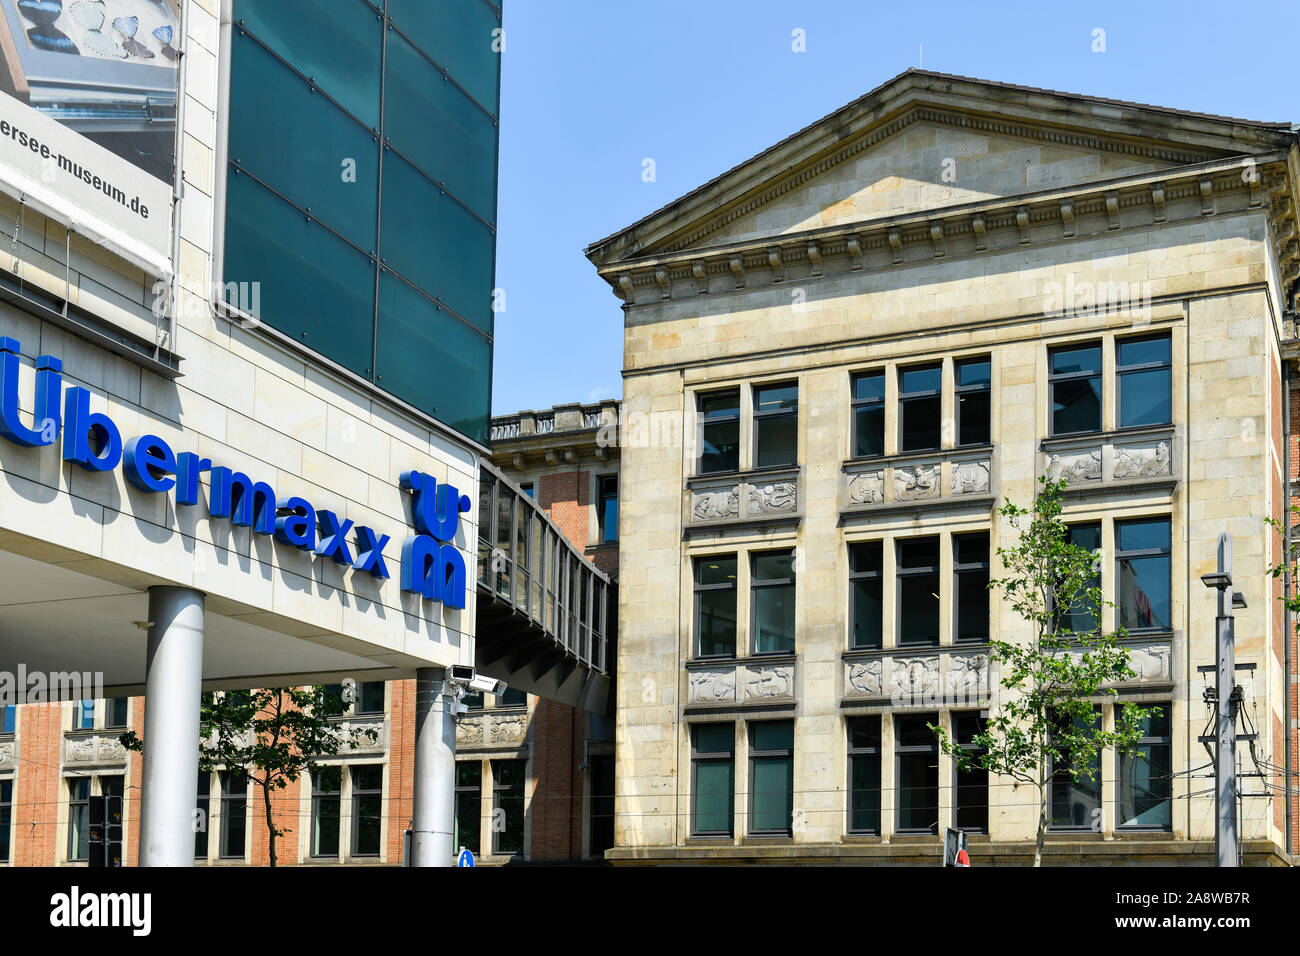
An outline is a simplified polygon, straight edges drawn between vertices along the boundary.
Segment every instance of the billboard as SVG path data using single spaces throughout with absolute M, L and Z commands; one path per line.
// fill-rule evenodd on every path
M 0 188 L 154 275 L 171 274 L 171 205 L 176 135 L 181 23 L 176 0 L 0 0 Z

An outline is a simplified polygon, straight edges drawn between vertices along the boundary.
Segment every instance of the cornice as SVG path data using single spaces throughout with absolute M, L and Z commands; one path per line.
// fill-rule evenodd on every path
M 1119 232 L 1256 208 L 1267 217 L 1284 295 L 1300 276 L 1300 250 L 1289 164 L 1295 164 L 1294 149 L 1210 160 L 1160 171 L 926 210 L 901 216 L 852 223 L 679 252 L 626 259 L 598 270 L 628 308 L 699 295 L 722 295 L 779 285 L 795 277 L 811 280 L 857 272 L 874 272 L 907 265 Z

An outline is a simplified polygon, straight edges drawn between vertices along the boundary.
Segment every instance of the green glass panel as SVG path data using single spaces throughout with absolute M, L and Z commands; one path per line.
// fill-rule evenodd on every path
M 791 829 L 793 776 L 793 760 L 788 757 L 773 758 L 754 758 L 753 763 L 753 811 L 752 828 L 756 831 L 782 831 Z
M 375 250 L 378 197 L 378 142 L 374 135 L 354 122 L 249 37 L 236 31 L 233 40 L 231 82 L 230 159 L 365 250 Z
M 496 221 L 496 180 L 497 128 L 493 120 L 398 34 L 390 34 L 386 67 L 384 135 L 391 144 L 435 181 L 444 182 L 451 192 L 487 222 Z
M 225 275 L 228 293 L 232 283 L 258 283 L 259 319 L 354 372 L 369 378 L 373 340 L 373 265 L 370 260 L 252 180 L 231 170 L 228 187 Z
M 794 734 L 792 721 L 766 721 L 752 724 L 752 745 L 755 750 L 789 750 L 793 748 Z
M 383 24 L 378 12 L 355 0 L 298 0 L 290 4 L 283 0 L 235 0 L 233 17 L 305 76 L 313 78 L 316 84 L 371 128 L 378 128 L 379 120 Z M 245 67 L 237 53 L 232 60 L 240 70 Z M 239 71 L 232 70 L 232 84 Z
M 697 753 L 732 753 L 734 745 L 734 726 L 728 723 L 698 725 L 694 729 L 694 748 Z
M 387 271 L 380 278 L 378 354 L 378 384 L 403 400 L 478 441 L 486 441 L 490 406 L 492 344 L 483 336 Z
M 754 652 L 759 653 L 794 651 L 795 646 L 795 589 L 793 585 L 760 588 L 753 591 L 755 638 Z
M 450 72 L 454 79 L 488 110 L 494 113 L 498 111 L 499 69 L 499 54 L 494 48 L 494 30 L 501 26 L 500 17 L 492 6 L 481 0 L 388 0 L 387 11 L 394 24 L 435 61 Z
M 491 335 L 493 324 L 491 300 L 494 272 L 494 237 L 491 230 L 390 150 L 384 155 L 383 228 L 380 253 L 386 264 L 432 296 L 439 299 L 481 330 Z
M 695 832 L 730 832 L 732 828 L 732 817 L 734 798 L 734 766 L 731 760 L 701 761 L 696 766 L 695 821 Z

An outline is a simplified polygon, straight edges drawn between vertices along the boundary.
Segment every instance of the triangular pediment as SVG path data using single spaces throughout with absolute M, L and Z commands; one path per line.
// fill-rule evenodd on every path
M 911 70 L 612 236 L 591 245 L 586 253 L 602 270 L 622 261 L 741 243 L 854 223 L 869 223 L 982 201 L 1070 188 L 1276 148 L 1289 137 L 1286 124 L 1245 121 Z

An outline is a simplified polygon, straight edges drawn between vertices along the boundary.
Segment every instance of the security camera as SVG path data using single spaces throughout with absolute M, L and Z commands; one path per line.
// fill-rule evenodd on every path
M 449 669 L 449 677 L 452 682 L 468 684 L 474 680 L 476 673 L 475 668 L 471 665 L 452 665 Z
M 451 709 L 453 717 L 458 718 L 465 716 L 468 712 L 468 705 L 460 701 L 456 701 L 451 705 Z
M 468 682 L 468 687 L 473 691 L 483 693 L 490 693 L 498 696 L 504 693 L 507 688 L 506 682 L 501 680 L 495 679 L 482 675 L 478 675 Z

